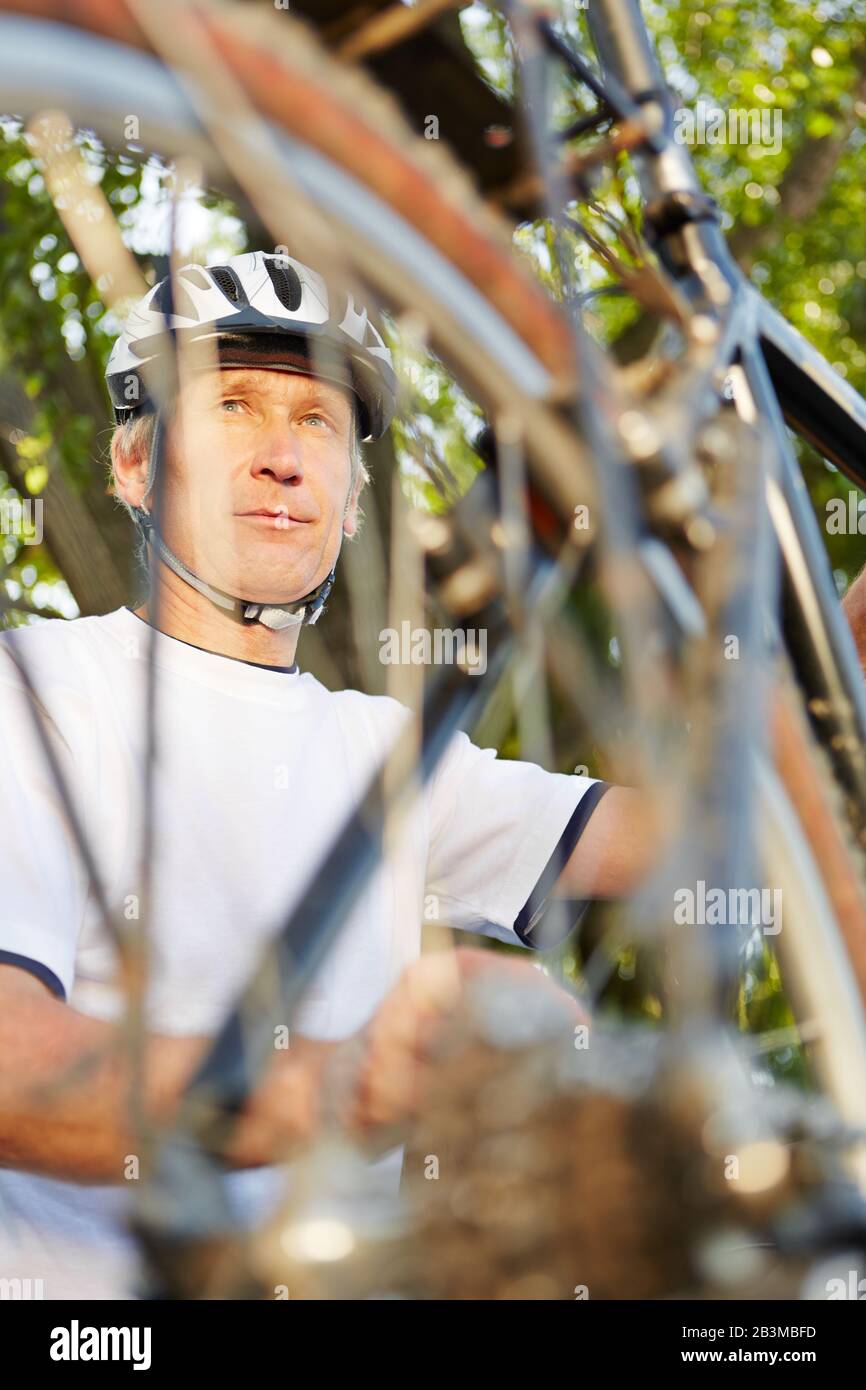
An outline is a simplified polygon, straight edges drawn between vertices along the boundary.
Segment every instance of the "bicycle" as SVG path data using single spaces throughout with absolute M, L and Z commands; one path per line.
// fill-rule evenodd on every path
M 702 878 L 729 891 L 755 881 L 756 799 L 763 819 L 762 873 L 794 905 L 776 944 L 817 1074 L 841 1121 L 860 1137 L 866 1108 L 866 913 L 861 856 L 866 834 L 866 694 L 784 426 L 785 421 L 855 482 L 865 480 L 866 405 L 758 294 L 728 255 L 713 202 L 702 192 L 685 148 L 671 139 L 672 106 L 637 7 L 629 0 L 598 0 L 586 19 L 600 60 L 597 72 L 534 7 L 507 6 L 525 90 L 533 96 L 526 114 L 566 293 L 557 305 L 513 255 L 508 224 L 483 203 L 452 159 L 411 133 L 394 106 L 360 72 L 344 69 L 292 18 L 227 6 L 173 7 L 127 3 L 113 7 L 40 0 L 40 20 L 14 18 L 33 4 L 0 4 L 0 89 L 8 109 L 37 114 L 49 100 L 122 147 L 124 102 L 132 90 L 154 147 L 175 160 L 191 156 L 245 208 L 258 202 L 276 243 L 326 261 L 336 277 L 362 279 L 396 315 L 410 311 L 416 328 L 481 406 L 489 429 L 474 441 L 488 467 L 449 511 L 416 527 L 432 600 L 449 620 L 484 628 L 495 656 L 479 680 L 456 668 L 434 681 L 425 701 L 420 776 L 430 776 L 450 730 L 492 717 L 510 666 L 537 664 L 532 625 L 540 621 L 582 663 L 579 682 L 560 655 L 556 672 L 619 777 L 671 789 L 671 812 L 680 828 L 671 862 L 633 906 L 632 930 L 659 950 L 671 993 L 673 1051 L 691 1039 L 701 1060 L 720 1046 L 738 966 L 736 938 L 674 931 L 668 905 L 675 887 Z M 403 750 L 396 784 L 377 778 L 318 871 L 246 997 L 268 1001 L 254 1029 L 241 1000 L 193 1085 L 173 1133 L 158 1137 L 162 1158 L 141 1203 L 141 1232 L 166 1289 L 189 1290 L 180 1251 L 188 1237 L 171 1168 L 193 1133 L 203 1153 L 218 1152 L 264 1058 L 271 1019 L 290 1016 L 337 934 L 347 902 L 378 860 L 386 810 L 398 816 L 411 780 Z M 636 369 L 624 369 L 588 335 L 561 239 L 569 195 L 622 156 L 633 156 L 641 188 L 647 281 L 629 290 L 664 315 L 667 329 Z M 695 1148 L 698 1117 L 738 1092 L 729 1075 L 714 1079 L 682 1128 L 658 1098 L 670 1055 L 635 1079 L 628 1103 L 592 1109 L 585 1069 L 573 1078 L 582 1099 L 561 1122 L 583 1115 L 598 1158 L 619 1142 L 638 1173 L 636 1115 L 658 1119 L 679 1171 Z M 624 657 L 621 687 L 607 677 L 561 611 L 564 599 L 590 567 L 600 573 Z M 568 142 L 609 129 L 589 150 L 558 160 L 543 119 L 543 74 L 554 59 L 590 88 L 600 105 Z M 460 1036 L 476 1040 L 475 1084 L 526 1073 L 550 1096 L 558 1048 L 538 1022 L 535 1050 L 511 1063 L 507 1036 L 488 1031 L 483 999 Z M 611 1273 L 598 1273 L 598 1242 L 591 1229 L 571 1238 L 593 1254 L 599 1287 L 657 1297 L 697 1274 L 685 1249 L 671 1271 L 626 1251 Z M 862 1234 L 863 1142 L 844 1143 L 845 1199 L 824 1226 Z M 459 1053 L 443 1048 L 443 1085 L 425 1133 L 433 1137 L 460 1085 Z M 135 277 L 118 235 L 101 243 L 118 295 Z M 41 149 L 58 177 L 69 174 L 69 141 L 53 156 L 46 125 Z M 792 1183 L 817 1213 L 833 1181 Z M 597 1064 L 608 1088 L 629 1070 L 616 1038 L 610 1043 L 617 1065 Z M 659 1193 L 676 1191 L 659 1150 L 648 1162 Z M 714 714 L 714 734 L 696 748 L 683 726 Z M 754 1133 L 784 1132 L 802 1117 L 771 1120 L 757 1108 Z M 639 732 L 626 750 L 610 748 L 611 732 L 625 723 Z M 217 1168 L 205 1168 L 214 1186 L 210 1220 L 221 1231 Z M 771 652 L 778 685 L 761 680 L 759 662 Z M 724 660 L 722 638 L 739 635 L 739 660 Z M 448 1213 L 435 1209 L 421 1229 L 445 1229 Z M 549 1149 L 563 1144 L 560 1122 L 549 1117 Z M 589 533 L 574 526 L 578 506 L 595 519 Z M 758 619 L 782 611 L 767 640 Z M 708 1204 L 713 1221 L 724 1208 L 721 1187 Z M 425 1282 L 416 1268 L 404 1276 L 423 1295 Z M 332 1287 L 307 1270 L 315 1296 Z M 478 1154 L 464 1131 L 464 1163 Z M 426 1293 L 448 1293 L 434 1275 Z M 775 769 L 761 753 L 773 741 Z

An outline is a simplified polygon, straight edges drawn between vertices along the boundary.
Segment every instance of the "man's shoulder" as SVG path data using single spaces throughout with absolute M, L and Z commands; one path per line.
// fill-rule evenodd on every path
M 73 686 L 95 661 L 103 660 L 107 642 L 113 645 L 119 640 L 118 619 L 123 609 L 105 615 L 81 617 L 73 619 L 52 619 L 0 632 L 0 652 L 3 658 L 0 668 L 3 679 L 20 679 L 21 672 L 35 680 L 45 679 Z
M 330 691 L 316 681 L 316 685 L 327 700 L 336 702 L 342 721 L 358 729 L 365 728 L 370 734 L 373 742 L 383 749 L 389 744 L 393 744 L 415 716 L 411 708 L 391 696 L 373 695 L 353 689 Z M 496 749 L 477 747 L 464 731 L 458 728 L 452 731 L 438 760 L 430 784 L 435 786 L 446 776 L 462 775 L 478 763 L 496 759 Z
M 390 696 L 368 694 L 354 688 L 326 692 L 326 697 L 336 711 L 341 722 L 351 735 L 365 735 L 376 750 L 382 754 L 398 737 L 405 725 L 412 717 L 412 712 L 409 708 Z
M 374 695 L 351 688 L 326 692 L 327 698 L 335 703 L 342 713 L 348 717 L 371 722 L 375 724 L 389 726 L 398 726 L 411 716 L 411 710 L 393 697 L 382 695 Z

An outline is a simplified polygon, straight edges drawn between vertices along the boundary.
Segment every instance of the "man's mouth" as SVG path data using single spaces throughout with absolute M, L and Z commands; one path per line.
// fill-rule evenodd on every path
M 238 514 L 241 518 L 275 529 L 282 529 L 287 530 L 298 525 L 309 524 L 312 519 L 291 514 L 286 506 L 275 508 L 261 508 Z

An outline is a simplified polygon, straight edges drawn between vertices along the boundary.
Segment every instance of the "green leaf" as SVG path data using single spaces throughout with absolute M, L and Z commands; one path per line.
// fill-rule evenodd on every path
M 812 138 L 821 138 L 833 134 L 836 128 L 836 123 L 830 114 L 818 111 L 810 114 L 806 122 L 806 134 Z
M 29 493 L 33 496 L 37 495 L 43 491 L 48 482 L 49 474 L 47 467 L 43 464 L 34 464 L 26 470 L 24 477 L 25 485 Z
M 27 435 L 17 441 L 16 450 L 19 457 L 26 461 L 35 461 L 41 458 L 45 452 L 47 446 L 47 442 L 44 436 Z

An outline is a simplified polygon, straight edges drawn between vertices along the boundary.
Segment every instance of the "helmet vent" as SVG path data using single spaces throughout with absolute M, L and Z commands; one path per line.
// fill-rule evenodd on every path
M 234 306 L 248 301 L 234 272 L 227 266 L 208 267 L 210 275 L 220 290 Z
M 199 318 L 197 310 L 191 298 L 185 290 L 179 280 L 171 287 L 167 277 L 158 286 L 150 302 L 150 308 L 161 315 L 166 316 L 172 311 L 174 315 L 187 318 L 197 322 Z
M 277 297 L 287 310 L 294 313 L 299 309 L 303 296 L 303 288 L 297 272 L 290 266 L 277 264 L 276 258 L 264 258 L 265 267 Z
M 193 268 L 187 268 L 180 272 L 180 278 L 185 279 L 197 289 L 205 291 L 211 288 L 207 279 L 200 271 Z

